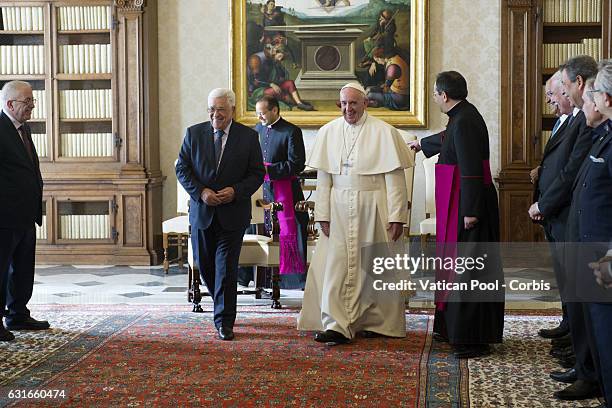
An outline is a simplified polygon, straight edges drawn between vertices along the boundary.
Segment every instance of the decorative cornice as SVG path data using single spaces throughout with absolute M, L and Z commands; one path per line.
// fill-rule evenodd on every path
M 144 0 L 115 0 L 115 3 L 116 7 L 124 11 L 142 11 L 144 7 Z

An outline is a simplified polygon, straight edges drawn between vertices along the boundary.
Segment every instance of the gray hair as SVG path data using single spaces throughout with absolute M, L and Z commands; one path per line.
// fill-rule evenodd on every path
M 547 82 L 550 82 L 550 92 L 554 92 L 558 86 L 561 86 L 561 70 L 557 70 L 549 79 Z
M 594 89 L 594 86 L 595 78 L 590 77 L 592 78 L 587 79 L 585 83 L 585 92 L 587 96 L 591 102 L 594 102 L 594 96 L 592 92 L 587 92 L 590 90 Z
M 215 88 L 209 93 L 208 98 L 208 102 L 210 106 L 210 104 L 211 100 L 217 98 L 223 98 L 227 99 L 227 100 L 232 107 L 235 107 L 235 98 L 236 100 L 235 94 L 231 89 L 223 88 Z
M 21 97 L 22 90 L 27 89 L 31 89 L 31 85 L 28 82 L 15 80 L 14 81 L 10 81 L 5 84 L 0 92 L 0 99 L 2 103 L 2 107 L 6 105 L 7 101 L 15 99 Z
M 586 55 L 580 55 L 568 59 L 565 63 L 560 66 L 560 71 L 566 70 L 568 78 L 572 83 L 576 82 L 577 76 L 581 76 L 585 82 L 588 78 L 595 77 L 597 73 L 597 63 L 593 57 Z
M 595 83 L 595 87 L 604 92 L 612 96 L 612 59 L 608 59 L 600 61 L 599 66 L 599 71 L 597 75 Z

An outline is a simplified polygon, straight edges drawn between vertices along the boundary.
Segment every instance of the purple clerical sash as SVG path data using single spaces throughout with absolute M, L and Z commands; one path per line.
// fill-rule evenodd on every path
M 445 263 L 444 260 L 449 257 L 455 260 L 457 253 L 456 245 L 458 234 L 458 224 L 460 181 L 459 169 L 457 165 L 440 164 L 436 164 L 435 169 L 436 236 L 437 245 L 436 254 L 437 258 L 443 260 L 441 267 L 436 270 L 436 281 L 440 281 L 450 283 L 454 281 L 454 270 L 450 268 L 444 268 Z M 448 290 L 440 290 L 435 292 L 435 302 L 437 310 L 444 310 L 448 296 Z
M 441 259 L 449 258 L 456 259 L 457 255 L 458 227 L 459 228 L 460 176 L 459 166 L 450 164 L 436 164 L 435 172 L 436 232 L 436 240 L 437 244 L 436 256 Z M 441 268 L 436 269 L 436 281 L 452 283 L 455 277 L 454 269 L 443 267 L 447 262 L 442 262 Z M 449 292 L 445 290 L 436 291 L 435 301 L 437 310 L 444 310 Z M 489 160 L 483 160 L 482 164 L 483 170 L 483 184 L 488 187 L 492 182 Z
M 297 178 L 295 176 L 271 181 L 267 173 L 264 180 L 271 182 L 275 201 L 282 203 L 284 210 L 277 212 L 280 228 L 280 233 L 279 237 L 280 245 L 280 257 L 279 264 L 280 274 L 301 274 L 305 273 L 305 264 L 298 248 L 297 235 L 297 228 L 294 207 L 292 185 L 292 181 Z M 263 163 L 267 166 L 271 163 Z

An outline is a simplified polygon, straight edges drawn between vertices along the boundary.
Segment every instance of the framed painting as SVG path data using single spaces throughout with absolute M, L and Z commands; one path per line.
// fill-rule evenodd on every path
M 236 119 L 248 125 L 256 123 L 255 104 L 264 94 L 273 95 L 279 100 L 283 117 L 299 126 L 319 126 L 339 116 L 339 89 L 348 82 L 360 82 L 368 92 L 368 112 L 396 126 L 409 127 L 427 127 L 427 81 L 426 74 L 428 0 L 236 0 L 231 2 L 231 85 L 236 94 Z

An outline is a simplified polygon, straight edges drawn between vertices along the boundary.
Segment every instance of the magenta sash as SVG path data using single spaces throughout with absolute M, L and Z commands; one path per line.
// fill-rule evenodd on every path
M 277 180 L 270 180 L 269 176 L 267 173 L 264 180 L 272 183 L 274 196 L 275 201 L 282 203 L 284 209 L 277 213 L 280 226 L 280 249 L 279 254 L 280 258 L 279 263 L 280 274 L 301 274 L 305 273 L 305 264 L 298 248 L 297 231 L 293 198 L 292 181 L 297 178 L 295 176 Z M 267 166 L 271 163 L 263 163 Z
M 435 171 L 436 235 L 437 248 L 436 255 L 439 258 L 444 259 L 448 257 L 455 259 L 457 254 L 456 244 L 458 236 L 458 223 L 460 183 L 459 169 L 457 165 L 436 164 Z M 436 270 L 436 281 L 445 281 L 450 284 L 454 279 L 454 270 L 445 268 L 443 267 Z M 437 310 L 444 310 L 448 296 L 448 291 L 443 290 L 435 292 L 435 302 Z
M 436 234 L 436 241 L 439 245 L 437 247 L 436 256 L 442 258 L 450 258 L 455 259 L 457 255 L 458 227 L 459 223 L 460 174 L 458 165 L 436 164 L 435 172 Z M 445 281 L 448 283 L 452 283 L 455 277 L 454 270 L 442 267 L 436 271 L 436 281 Z M 444 310 L 448 296 L 448 290 L 436 291 L 435 298 L 435 302 L 437 310 Z M 482 164 L 483 168 L 483 183 L 486 187 L 492 183 L 489 160 L 483 160 Z

